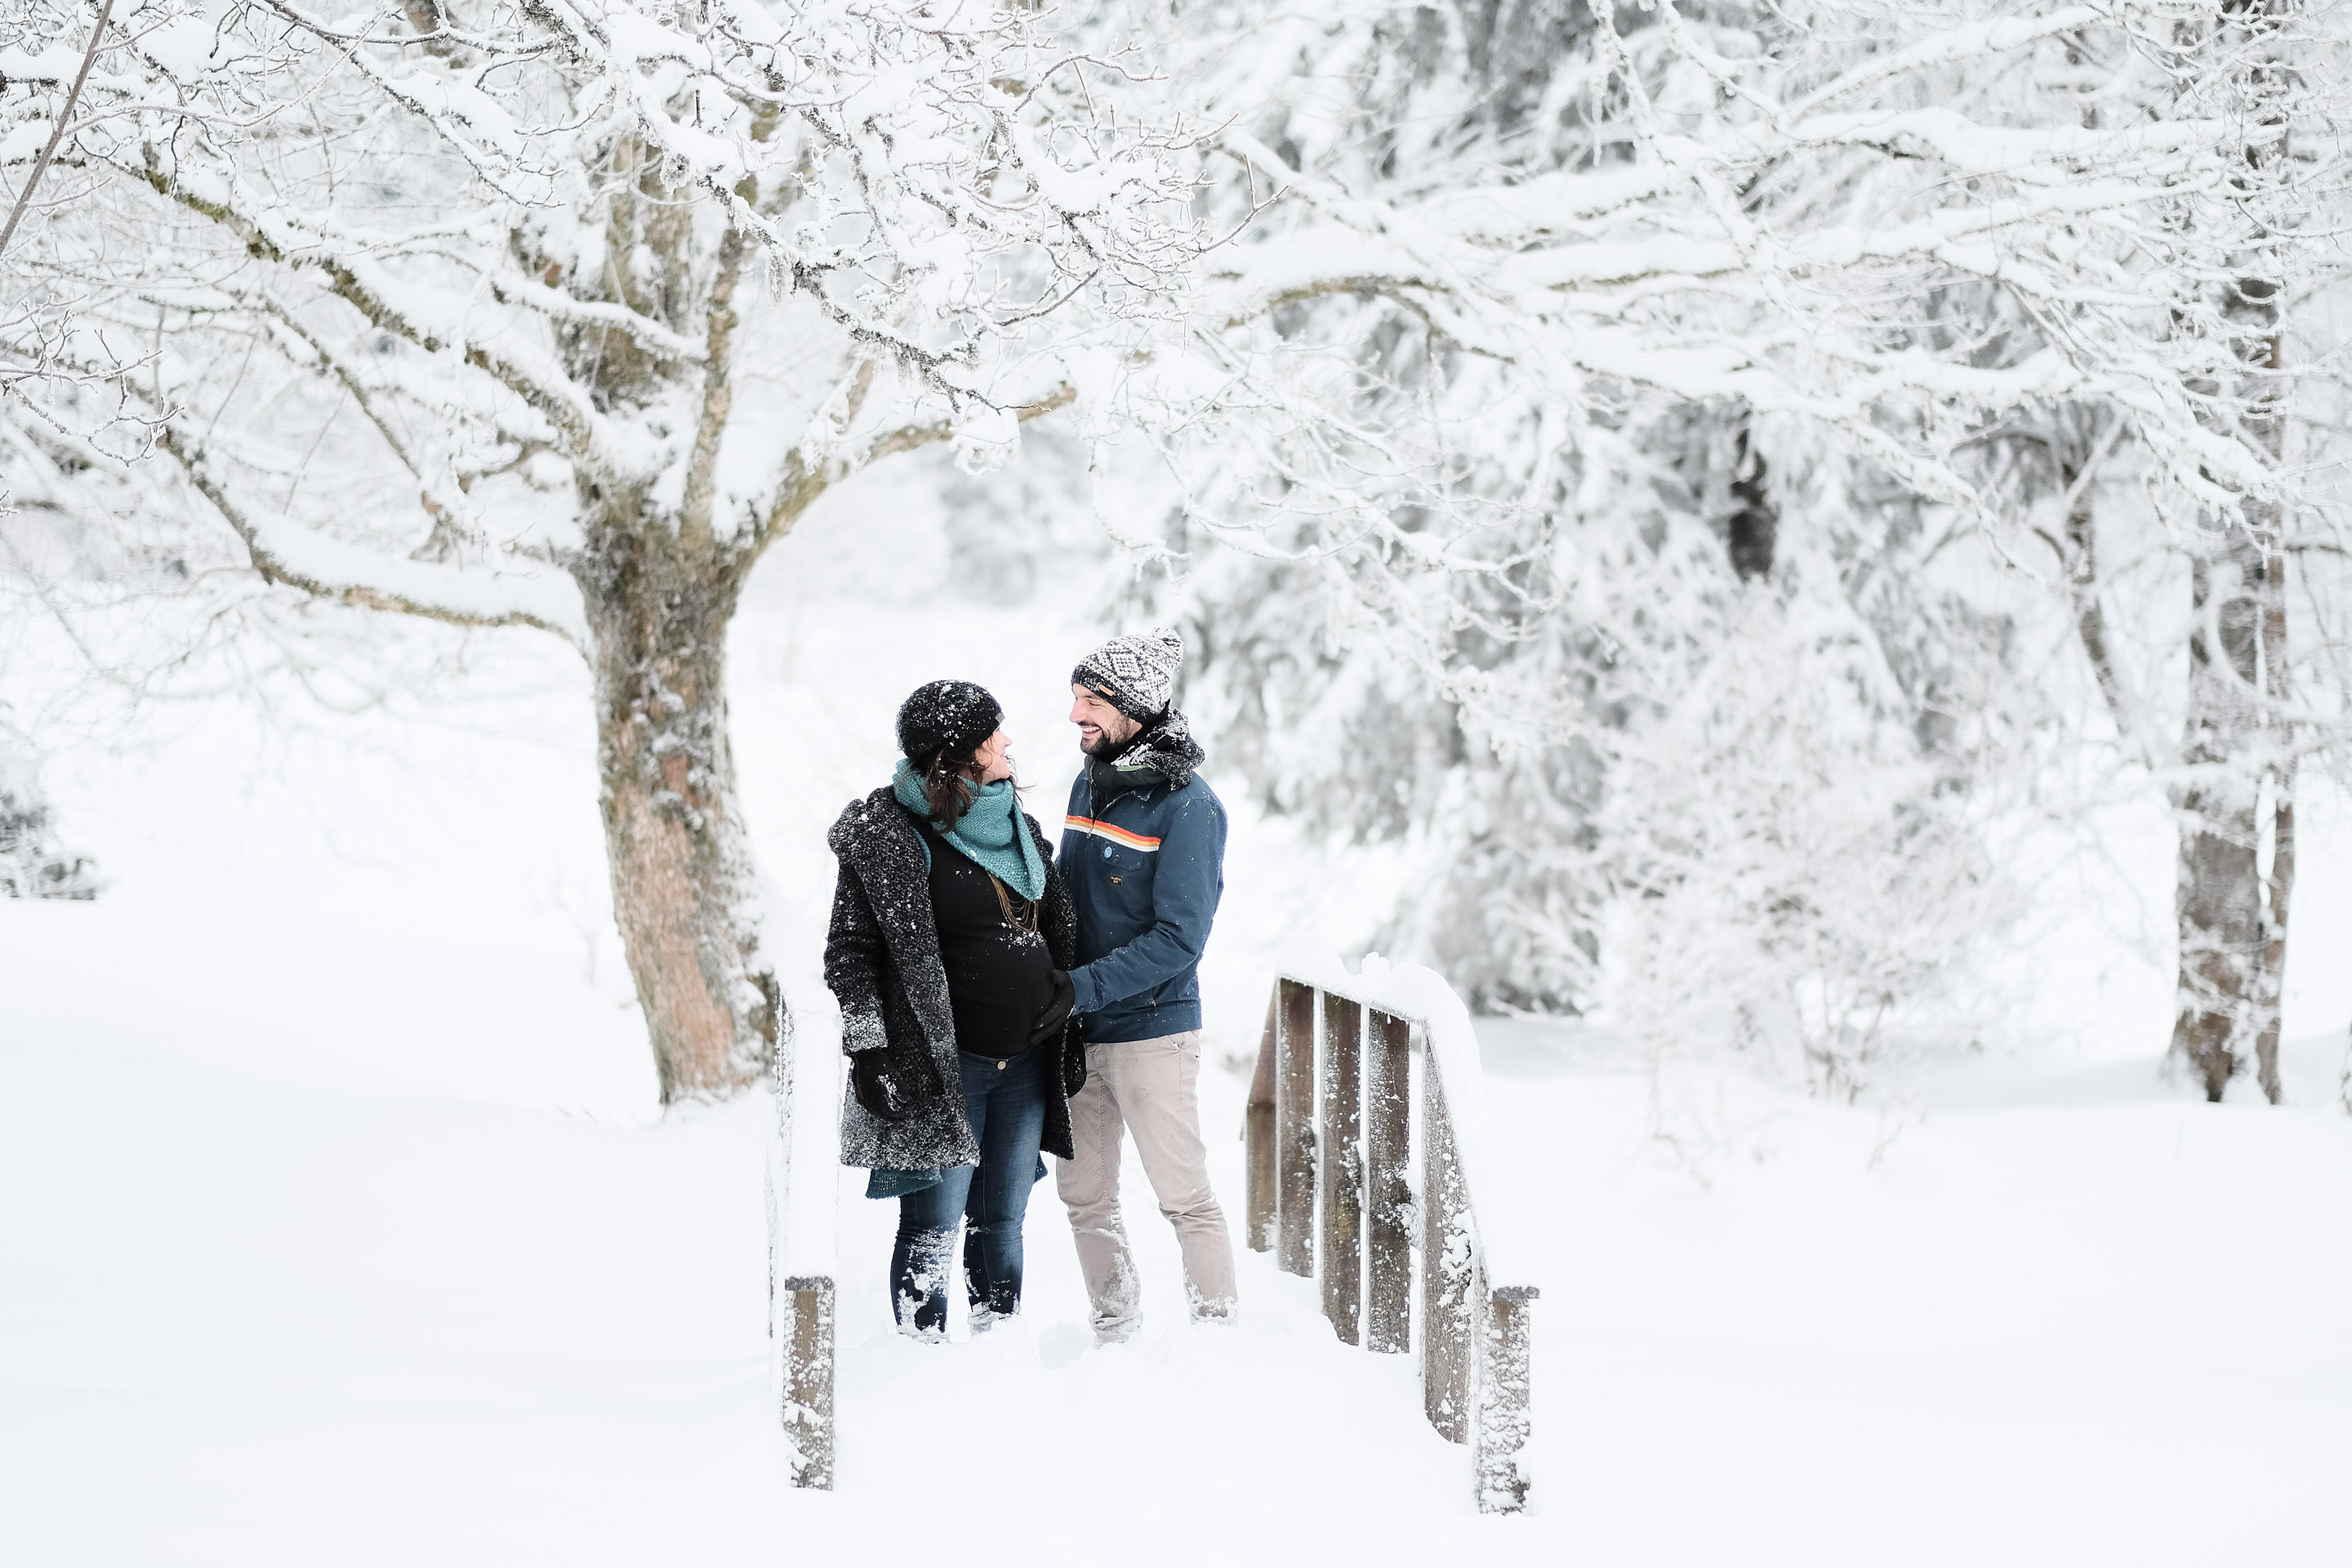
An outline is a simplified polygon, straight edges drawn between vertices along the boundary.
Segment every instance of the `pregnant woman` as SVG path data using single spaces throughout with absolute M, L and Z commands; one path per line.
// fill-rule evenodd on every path
M 893 1310 L 901 1331 L 920 1339 L 946 1338 L 947 1283 L 959 1221 L 969 1219 L 965 1281 L 974 1332 L 1020 1309 L 1024 1210 L 1045 1152 L 1071 1157 L 1068 1097 L 1083 1084 L 1084 1047 L 1072 1047 L 1074 911 L 1040 826 L 1019 807 L 1000 704 L 978 685 L 942 679 L 916 689 L 897 715 L 901 758 L 891 784 L 849 805 L 828 834 L 839 868 L 824 962 L 826 982 L 841 1004 L 852 1079 L 842 1118 L 843 1163 L 870 1170 L 868 1197 L 898 1197 L 901 1210 L 889 1275 Z

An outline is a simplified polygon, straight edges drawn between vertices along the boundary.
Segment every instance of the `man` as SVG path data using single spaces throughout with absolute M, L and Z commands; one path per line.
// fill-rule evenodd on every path
M 1196 1101 L 1202 1030 L 1197 967 L 1220 897 L 1226 823 L 1222 803 L 1194 772 L 1203 755 L 1171 701 L 1183 644 L 1172 628 L 1115 638 L 1087 656 L 1073 671 L 1073 719 L 1087 762 L 1073 788 L 1058 860 L 1076 907 L 1078 966 L 1069 972 L 1086 1044 L 1087 1082 L 1070 1102 L 1075 1157 L 1060 1163 L 1056 1186 L 1068 1209 L 1097 1338 L 1106 1343 L 1129 1338 L 1139 1324 L 1139 1284 L 1119 1213 L 1118 1190 L 1123 1132 L 1131 1132 L 1147 1175 L 1180 1243 L 1193 1321 L 1228 1321 L 1235 1305 L 1234 1262 L 1224 1220 L 1210 1185 Z

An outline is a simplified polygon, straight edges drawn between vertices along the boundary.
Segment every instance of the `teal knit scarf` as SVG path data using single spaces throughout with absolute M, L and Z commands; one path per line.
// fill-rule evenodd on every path
M 1011 781 L 1001 780 L 974 787 L 973 802 L 953 828 L 943 833 L 948 842 L 996 878 L 1023 900 L 1034 902 L 1041 897 L 1046 881 L 1044 865 L 1020 811 Z M 895 797 L 917 816 L 932 821 L 920 774 L 903 758 L 898 764 L 893 781 Z M 924 847 L 927 868 L 929 853 L 927 842 Z

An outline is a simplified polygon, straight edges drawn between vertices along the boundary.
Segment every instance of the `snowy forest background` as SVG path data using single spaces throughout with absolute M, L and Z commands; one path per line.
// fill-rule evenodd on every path
M 1245 1069 L 1276 949 L 1300 938 L 1432 965 L 1490 1017 L 1489 1072 L 1526 1076 L 1528 1150 L 1606 1191 L 1656 1164 L 1717 1194 L 1808 1279 L 1848 1329 L 1884 1286 L 1861 1255 L 1951 1243 L 1956 1272 L 1894 1314 L 1961 1346 L 2082 1243 L 2050 1211 L 2121 1214 L 2104 1316 L 2058 1291 L 2053 1343 L 2098 1345 L 2138 1300 L 2150 1365 L 2195 1340 L 2249 1355 L 2244 1478 L 2341 1456 L 2346 1363 L 2314 1351 L 2351 1282 L 2308 1253 L 2342 1219 L 2352 938 L 2346 343 L 2352 12 L 2304 0 L 1129 3 L 988 8 L 940 0 L 17 0 L 0 10 L 0 162 L 15 212 L 0 254 L 0 887 L 15 899 L 0 1004 L 35 1083 L 120 1110 L 137 1075 L 47 1066 L 83 1039 L 325 1093 L 464 1098 L 677 1133 L 672 1170 L 629 1200 L 673 1225 L 718 1166 L 697 1142 L 757 1094 L 781 1000 L 808 997 L 831 879 L 823 826 L 887 768 L 889 711 L 918 680 L 963 674 L 999 691 L 1042 817 L 1067 776 L 1064 672 L 1102 634 L 1173 623 L 1189 646 L 1181 698 L 1237 828 L 1210 978 L 1213 1046 Z M 1654 1194 L 1545 1218 L 1557 1255 L 1622 1265 L 1611 1332 L 1720 1287 L 1691 1264 L 1734 1225 Z M 2237 1517 L 2186 1527 L 2136 1488 L 2170 1465 L 2155 1420 L 2090 1463 L 2090 1494 L 2147 1505 L 2146 1560 L 2244 1544 Z M 1904 1138 L 1931 1154 L 1899 1222 L 1835 1185 Z M 2016 1105 L 2078 1107 L 2063 1129 L 1933 1143 L 1921 1117 Z M 1853 1560 L 1939 1561 L 1886 1480 Z M 2227 1269 L 2155 1260 L 2170 1218 L 2210 1237 L 2256 1215 Z M 2140 1111 L 2209 1100 L 2269 1121 L 2182 1136 Z M 2071 1462 L 2064 1377 L 2029 1355 L 2055 1468 Z M 1538 1451 L 1538 1477 L 1605 1472 L 1606 1432 Z M 1725 1294 L 1743 1332 L 1778 1332 L 1762 1273 Z M 1621 1415 L 1661 1394 L 1631 1373 L 1576 1386 Z M 2291 1503 L 2256 1556 L 2323 1561 Z M 1950 1375 L 2009 1376 L 2010 1340 Z M 1673 1500 L 1621 1477 L 1628 1517 Z M 1999 1224 L 1951 1195 L 1992 1182 Z
M 329 733 L 332 710 L 464 687 L 425 676 L 488 645 L 394 626 L 393 613 L 563 638 L 588 665 L 613 900 L 667 1097 L 722 1097 L 758 1076 L 775 992 L 726 727 L 724 647 L 751 569 L 818 498 L 886 467 L 919 468 L 983 598 L 1108 555 L 1081 592 L 1189 634 L 1188 701 L 1240 786 L 1329 845 L 1391 868 L 1365 935 L 1448 973 L 1476 1005 L 1610 1019 L 1656 1050 L 1727 1052 L 1822 1094 L 1854 1093 L 1889 1055 L 2032 1031 L 2028 962 L 2058 905 L 2091 906 L 2145 951 L 2176 948 L 2178 1004 L 2163 1055 L 2214 1095 L 2250 1071 L 2271 1096 L 2293 932 L 2296 805 L 2324 813 L 2340 779 L 2344 712 L 2341 17 L 2298 5 L 1242 7 L 300 6 L 241 4 L 20 7 L 5 41 L 10 162 L 20 188 L 79 99 L 8 255 L 6 442 L 10 890 L 80 898 L 99 885 L 41 772 L 196 700 L 241 701 Z M 2119 853 L 2091 823 L 2169 813 L 2177 906 L 2145 908 L 2153 835 Z

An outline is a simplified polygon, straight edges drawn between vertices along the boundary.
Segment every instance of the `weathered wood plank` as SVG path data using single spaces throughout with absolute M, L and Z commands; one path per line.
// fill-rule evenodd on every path
M 1477 1506 L 1485 1513 L 1517 1512 L 1524 1508 L 1528 1482 L 1517 1460 L 1531 1428 L 1531 1297 L 1517 1291 L 1480 1292 L 1488 1295 L 1485 1304 L 1475 1453 Z
M 1342 1343 L 1358 1344 L 1361 1338 L 1361 1247 L 1363 1225 L 1363 1168 L 1360 1120 L 1361 1007 L 1357 1002 L 1325 994 L 1321 1011 L 1322 1086 L 1320 1131 L 1318 1141 L 1321 1183 L 1321 1293 L 1323 1310 Z
M 1425 1412 L 1433 1427 L 1451 1442 L 1468 1442 L 1472 1427 L 1470 1394 L 1476 1348 L 1472 1299 L 1475 1270 L 1474 1239 L 1440 1076 L 1433 1054 L 1425 1058 L 1422 1083 L 1423 1137 L 1424 1158 L 1421 1201 L 1423 1213 L 1423 1384 Z
M 826 1278 L 793 1277 L 782 1281 L 791 1301 L 790 1338 L 783 1393 L 782 1421 L 792 1450 L 792 1485 L 830 1490 L 834 1480 L 835 1282 Z
M 1409 1222 L 1412 1192 L 1408 1172 L 1410 1154 L 1410 1024 L 1376 1010 L 1370 1012 L 1365 1031 L 1364 1125 L 1368 1279 L 1365 1344 L 1371 1352 L 1406 1353 L 1411 1344 L 1412 1253 Z
M 1276 1089 L 1277 1009 L 1276 997 L 1271 995 L 1245 1113 L 1244 1129 L 1246 1180 L 1245 1188 L 1244 1241 L 1250 1249 L 1264 1252 L 1273 1247 L 1276 1227 Z
M 1280 1269 L 1306 1279 L 1313 1275 L 1316 1177 L 1313 1120 L 1315 1106 L 1315 1018 L 1318 993 L 1310 986 L 1285 979 L 1278 983 L 1276 1089 L 1276 1264 Z

